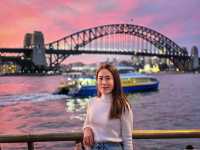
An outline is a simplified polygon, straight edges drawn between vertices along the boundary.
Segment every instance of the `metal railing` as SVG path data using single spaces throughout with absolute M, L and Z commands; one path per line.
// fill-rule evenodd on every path
M 41 142 L 60 141 L 74 141 L 78 144 L 81 140 L 82 142 L 83 133 L 81 132 L 74 132 L 72 133 L 58 133 L 40 134 L 36 134 L 16 135 L 0 135 L 0 143 L 27 143 L 28 150 L 34 150 L 34 142 Z M 184 130 L 134 130 L 132 134 L 133 134 L 133 139 L 173 139 L 192 138 L 200 138 L 200 129 L 186 129 Z M 1 146 L 0 149 L 1 150 L 2 150 Z

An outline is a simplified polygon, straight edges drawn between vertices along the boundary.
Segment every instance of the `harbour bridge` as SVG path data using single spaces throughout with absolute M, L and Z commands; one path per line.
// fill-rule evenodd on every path
M 0 48 L 0 61 L 14 61 L 22 67 L 22 70 L 31 70 L 33 71 L 38 69 L 41 70 L 45 69 L 49 70 L 59 68 L 60 64 L 68 57 L 72 55 L 89 54 L 102 54 L 121 55 L 157 57 L 160 58 L 166 58 L 170 60 L 174 65 L 178 69 L 183 71 L 190 70 L 190 66 L 196 62 L 199 66 L 198 52 L 193 55 L 189 56 L 186 48 L 181 47 L 169 38 L 162 34 L 152 29 L 142 26 L 130 24 L 109 24 L 86 29 L 80 31 L 69 35 L 55 41 L 48 43 L 44 44 L 44 37 L 42 33 L 36 30 L 34 33 L 28 33 L 25 35 L 23 48 Z M 198 51 L 197 47 L 195 51 Z

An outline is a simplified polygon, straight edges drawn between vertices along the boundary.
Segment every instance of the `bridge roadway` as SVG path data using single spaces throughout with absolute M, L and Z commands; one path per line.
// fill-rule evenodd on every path
M 168 58 L 173 57 L 180 58 L 178 57 L 186 59 L 190 58 L 190 56 L 178 56 L 162 54 L 151 53 L 143 52 L 139 52 L 120 50 L 115 51 L 101 50 L 83 50 L 61 50 L 49 49 L 45 49 L 45 53 L 48 54 L 54 54 L 71 55 L 89 54 L 102 54 L 119 55 L 127 55 L 144 56 L 156 56 L 160 58 Z M 28 48 L 0 48 L 0 53 L 21 53 L 28 54 L 32 53 L 32 49 Z M 200 58 L 199 59 L 200 61 Z

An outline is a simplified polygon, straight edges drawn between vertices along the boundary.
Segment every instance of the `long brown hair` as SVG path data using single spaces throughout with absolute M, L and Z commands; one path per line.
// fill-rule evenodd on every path
M 103 69 L 106 69 L 111 72 L 111 73 L 113 77 L 114 83 L 114 87 L 112 93 L 112 98 L 113 98 L 111 107 L 110 112 L 109 118 L 112 119 L 116 118 L 120 118 L 123 112 L 125 112 L 125 110 L 129 110 L 129 104 L 127 98 L 124 94 L 122 88 L 119 74 L 117 70 L 113 65 L 109 64 L 103 64 L 97 69 L 96 74 L 96 81 L 98 77 L 98 73 Z M 97 97 L 101 97 L 101 93 L 100 92 L 98 89 L 98 84 L 97 87 Z

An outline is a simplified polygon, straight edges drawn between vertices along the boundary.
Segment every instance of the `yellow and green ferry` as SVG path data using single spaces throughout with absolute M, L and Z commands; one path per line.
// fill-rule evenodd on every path
M 159 81 L 155 78 L 148 75 L 141 74 L 132 72 L 130 69 L 130 67 L 120 67 L 118 68 L 120 75 L 120 77 L 124 93 L 127 94 L 128 94 L 140 91 L 149 91 L 158 90 L 159 86 Z M 71 96 L 80 97 L 84 97 L 95 96 L 96 94 L 96 81 L 95 77 L 81 77 L 77 78 L 68 78 L 68 80 L 61 84 L 56 93 L 59 94 L 66 94 Z

